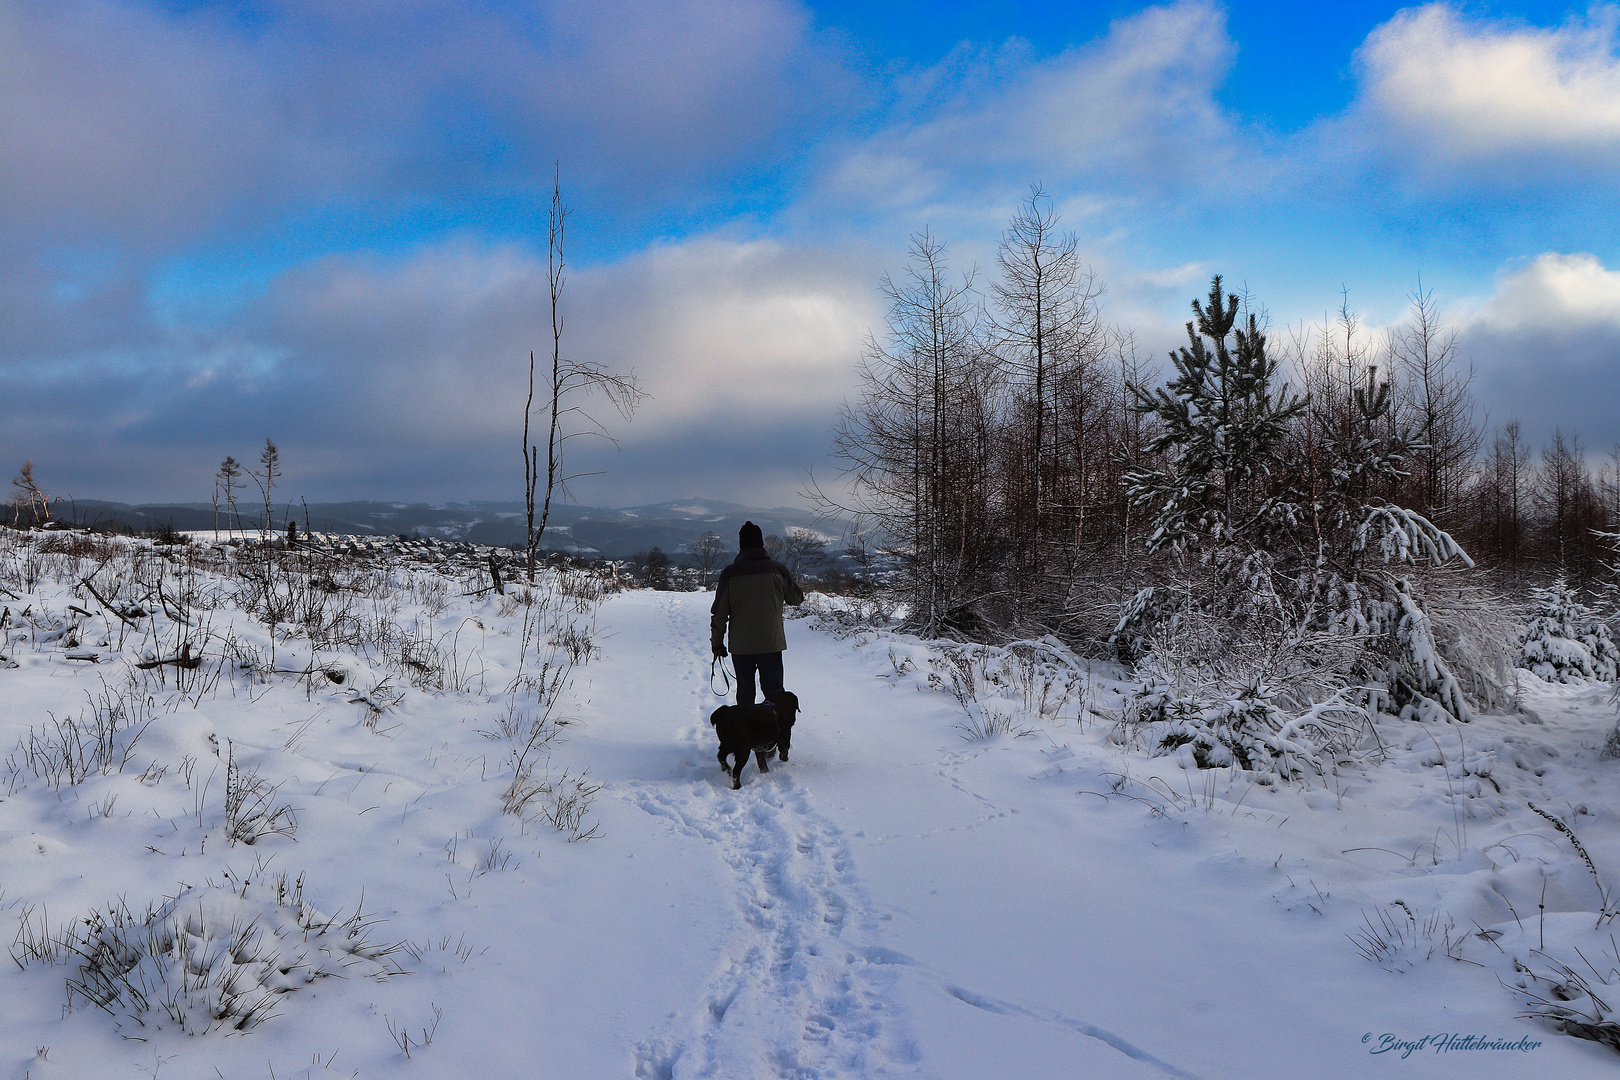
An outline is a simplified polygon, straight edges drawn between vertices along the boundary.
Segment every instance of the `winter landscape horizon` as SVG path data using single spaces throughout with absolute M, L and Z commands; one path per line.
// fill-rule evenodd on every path
M 1583 1078 L 1613 1075 L 1620 1055 L 1620 102 L 1620 5 L 1549 0 L 1395 3 L 742 0 L 0 0 L 0 568 L 0 1080 L 454 1077 L 659 1080 Z

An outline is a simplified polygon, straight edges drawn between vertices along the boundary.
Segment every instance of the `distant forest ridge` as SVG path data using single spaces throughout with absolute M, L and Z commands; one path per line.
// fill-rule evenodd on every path
M 625 558 L 657 547 L 674 556 L 711 530 L 732 546 L 743 521 L 752 520 L 767 534 L 785 535 L 788 529 L 811 529 L 834 545 L 842 535 L 842 523 L 821 520 L 811 511 L 789 508 L 762 508 L 693 497 L 653 505 L 611 509 L 571 505 L 553 506 L 541 548 L 609 558 Z M 523 546 L 526 538 L 525 510 L 522 501 L 481 501 L 439 504 L 356 501 L 280 505 L 271 512 L 271 526 L 281 531 L 291 519 L 301 530 L 349 535 L 429 537 L 495 546 Z M 259 531 L 264 507 L 238 502 L 236 514 L 208 503 L 129 504 L 98 500 L 75 500 L 59 503 L 54 516 L 82 525 L 107 525 L 118 521 L 136 530 L 170 527 L 184 531 Z

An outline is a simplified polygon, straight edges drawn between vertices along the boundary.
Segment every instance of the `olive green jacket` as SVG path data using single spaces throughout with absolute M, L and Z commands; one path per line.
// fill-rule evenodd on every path
M 784 604 L 796 606 L 804 601 L 804 593 L 781 563 L 771 559 L 764 547 L 743 549 L 733 562 L 721 571 L 711 612 L 711 644 L 716 650 L 725 642 L 732 653 L 746 655 L 785 651 L 786 644 L 782 613 Z

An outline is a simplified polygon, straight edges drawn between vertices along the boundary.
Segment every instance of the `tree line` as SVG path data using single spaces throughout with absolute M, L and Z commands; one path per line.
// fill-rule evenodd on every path
M 869 336 L 859 370 L 860 392 L 842 408 L 832 441 L 845 473 L 840 491 L 813 490 L 823 509 L 852 517 L 861 536 L 901 566 L 911 621 L 921 633 L 978 638 L 1056 635 L 1070 643 L 1120 646 L 1121 614 L 1147 589 L 1258 553 L 1293 577 L 1296 598 L 1316 588 L 1366 588 L 1363 579 L 1389 550 L 1457 553 L 1498 593 L 1519 594 L 1554 577 L 1592 586 L 1611 576 L 1608 538 L 1620 525 L 1620 446 L 1594 469 L 1577 434 L 1560 430 L 1536 448 L 1512 418 L 1491 428 L 1473 397 L 1473 375 L 1431 292 L 1419 285 L 1400 324 L 1374 334 L 1351 311 L 1347 296 L 1320 324 L 1274 330 L 1260 300 L 1216 282 L 1187 325 L 1189 341 L 1163 365 L 1141 355 L 1130 332 L 1107 324 L 1101 312 L 1102 283 L 1082 264 L 1075 235 L 1062 231 L 1046 194 L 1034 187 L 1002 233 L 993 276 L 951 267 L 947 245 L 926 230 L 913 236 L 904 272 L 880 281 L 888 306 L 883 333 Z

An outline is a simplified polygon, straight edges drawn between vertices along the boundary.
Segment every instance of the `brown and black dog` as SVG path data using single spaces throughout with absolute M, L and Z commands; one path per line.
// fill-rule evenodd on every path
M 768 695 L 764 704 L 720 706 L 711 714 L 710 721 L 715 728 L 720 742 L 717 758 L 720 764 L 731 776 L 733 790 L 741 787 L 741 772 L 752 752 L 760 772 L 768 772 L 768 758 L 774 750 L 785 763 L 788 759 L 792 730 L 800 704 L 795 694 L 784 691 L 778 694 Z M 727 765 L 728 756 L 734 759 L 735 765 Z

